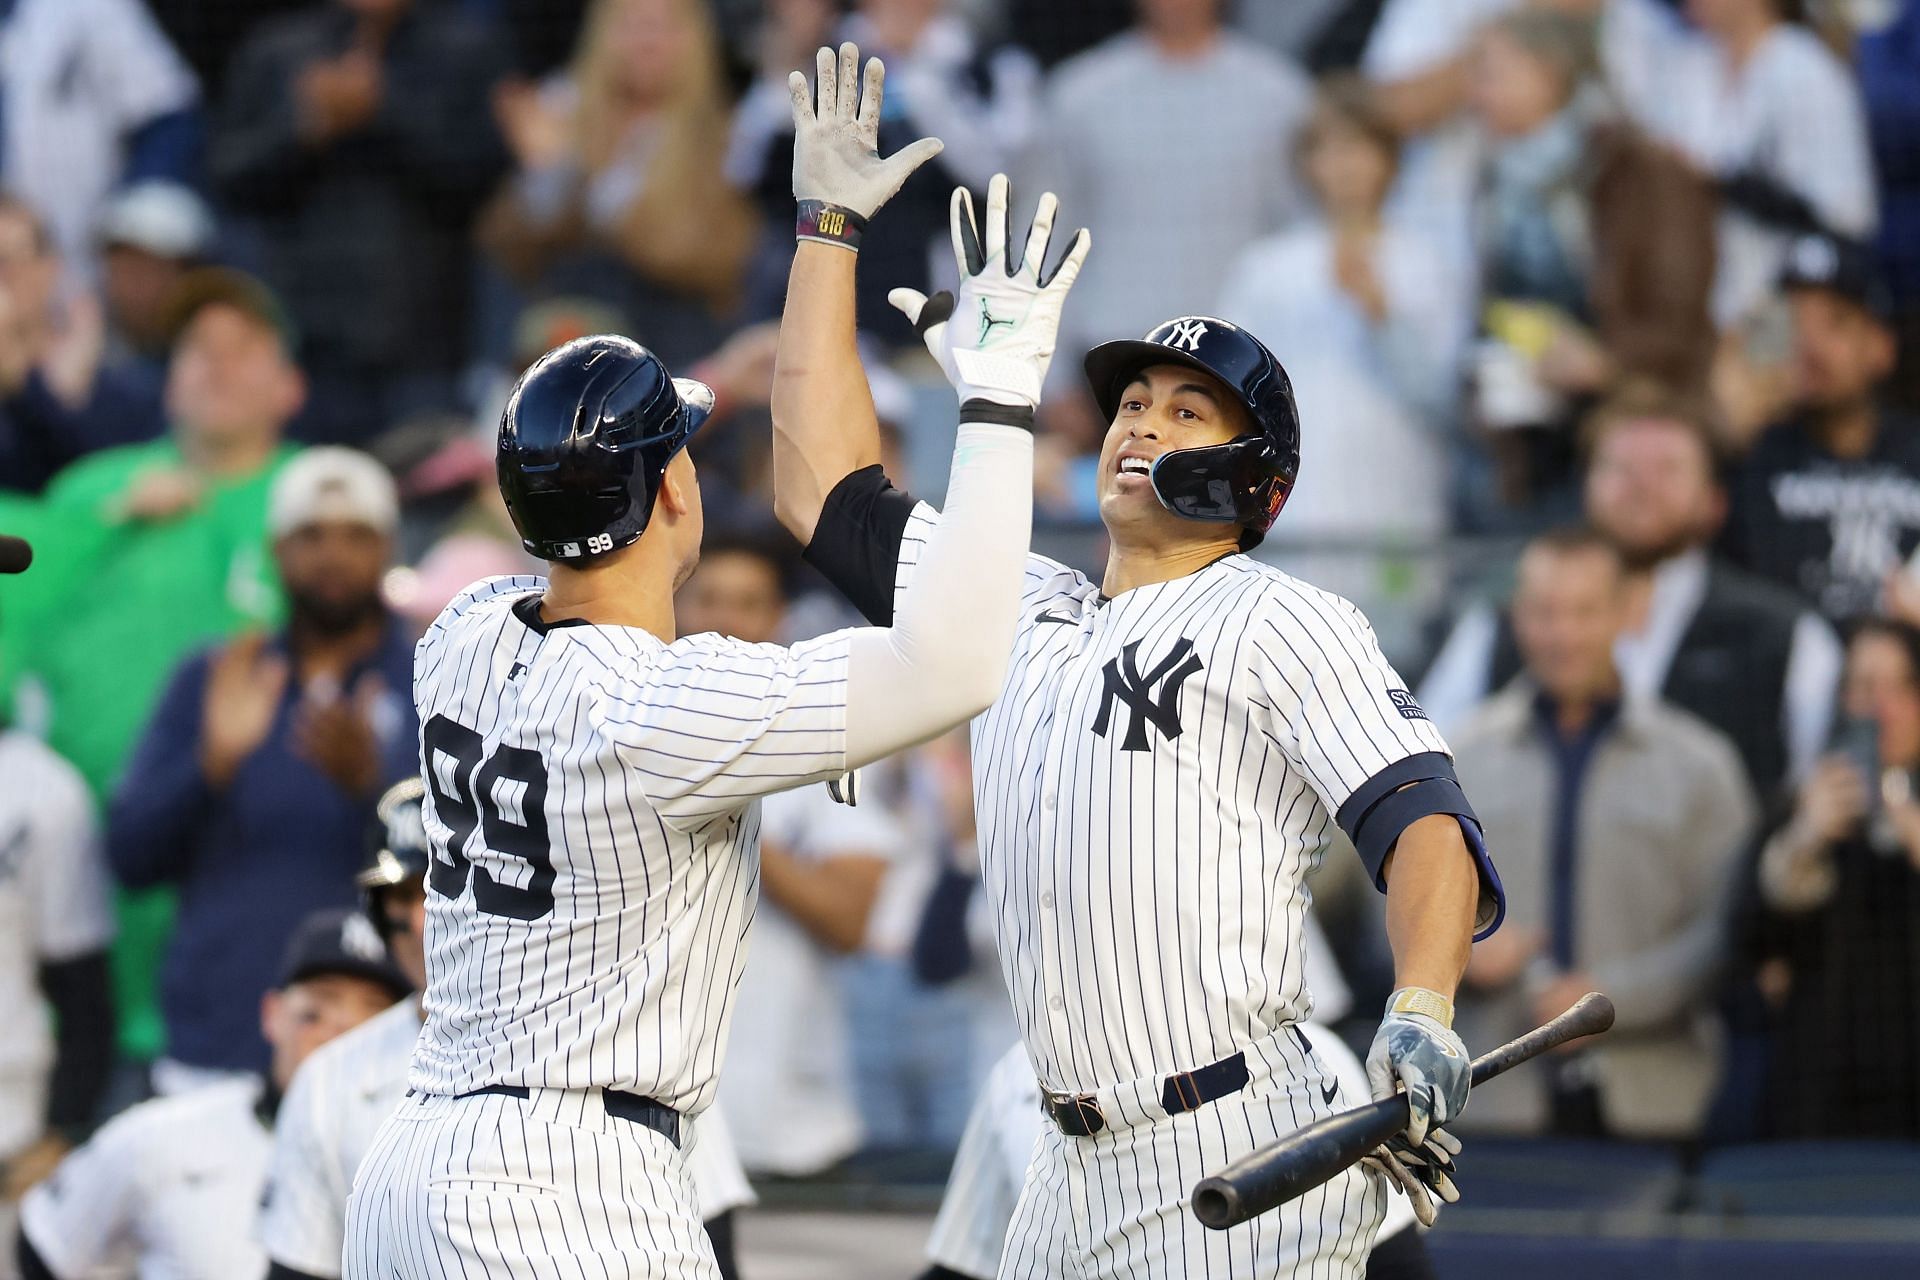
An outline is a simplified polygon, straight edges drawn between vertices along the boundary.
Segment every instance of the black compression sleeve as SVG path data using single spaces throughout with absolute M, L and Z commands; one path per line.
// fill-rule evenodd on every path
M 711 1246 L 722 1280 L 740 1280 L 735 1253 L 735 1211 L 729 1210 L 705 1221 L 703 1225 Z
M 39 967 L 39 984 L 55 1014 L 57 1029 L 56 1052 L 48 1106 L 48 1126 L 76 1142 L 83 1138 L 93 1122 L 108 1081 L 114 1046 L 114 1018 L 107 954 L 99 952 Z
M 264 1280 L 323 1280 L 307 1273 L 296 1270 L 278 1262 L 272 1262 Z
M 16 1260 L 21 1280 L 58 1280 L 26 1236 L 25 1231 L 20 1231 L 16 1251 Z
M 893 600 L 900 548 L 916 500 L 892 485 L 878 464 L 849 473 L 837 484 L 826 499 L 803 558 L 832 582 L 873 626 L 890 626 L 893 619 Z

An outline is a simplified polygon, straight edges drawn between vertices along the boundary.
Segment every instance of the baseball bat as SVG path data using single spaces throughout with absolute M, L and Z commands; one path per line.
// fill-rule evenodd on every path
M 1406 1128 L 1410 1118 L 1405 1096 L 1397 1094 L 1320 1120 L 1242 1158 L 1196 1184 L 1192 1197 L 1193 1214 L 1207 1227 L 1220 1231 L 1247 1221 L 1324 1183 Z M 1605 1032 L 1615 1021 L 1615 1007 L 1605 994 L 1590 992 L 1553 1020 L 1473 1060 L 1471 1082 L 1475 1088 L 1524 1062 L 1573 1039 Z

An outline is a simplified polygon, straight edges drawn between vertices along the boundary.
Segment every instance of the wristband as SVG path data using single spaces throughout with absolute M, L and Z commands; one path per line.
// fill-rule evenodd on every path
M 797 204 L 796 237 L 837 245 L 856 251 L 868 220 L 849 208 L 817 199 L 802 199 Z
M 1015 406 L 979 398 L 970 398 L 962 404 L 959 417 L 960 422 L 1010 426 L 1033 432 L 1035 428 L 1035 409 L 1025 405 Z
M 1454 1013 L 1454 1006 L 1450 1000 L 1438 993 L 1428 989 L 1416 987 L 1407 987 L 1395 991 L 1390 998 L 1387 1008 L 1388 1014 L 1414 1014 L 1426 1016 L 1438 1022 L 1444 1027 L 1451 1029 Z

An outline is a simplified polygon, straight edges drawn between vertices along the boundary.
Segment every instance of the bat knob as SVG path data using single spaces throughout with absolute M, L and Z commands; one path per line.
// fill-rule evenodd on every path
M 1224 1230 L 1245 1220 L 1241 1212 L 1241 1198 L 1237 1189 L 1225 1178 L 1213 1176 L 1204 1179 L 1195 1186 L 1192 1197 L 1192 1207 L 1195 1217 L 1205 1226 L 1214 1230 Z

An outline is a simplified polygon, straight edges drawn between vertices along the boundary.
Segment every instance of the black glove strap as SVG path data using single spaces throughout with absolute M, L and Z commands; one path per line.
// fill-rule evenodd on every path
M 865 218 L 848 208 L 817 199 L 804 199 L 797 203 L 796 237 L 839 245 L 856 251 L 868 222 Z
M 1012 426 L 1031 432 L 1035 431 L 1034 410 L 1031 406 L 1012 406 L 974 397 L 962 403 L 959 418 L 960 422 Z

